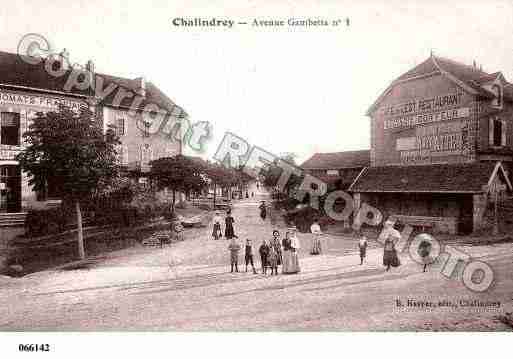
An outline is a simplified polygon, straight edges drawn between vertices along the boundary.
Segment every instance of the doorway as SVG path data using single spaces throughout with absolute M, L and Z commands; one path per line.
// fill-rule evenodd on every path
M 19 165 L 0 165 L 0 213 L 14 213 L 21 212 L 21 170 Z

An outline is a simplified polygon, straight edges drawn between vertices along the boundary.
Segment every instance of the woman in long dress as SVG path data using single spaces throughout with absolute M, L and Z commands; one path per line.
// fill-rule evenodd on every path
M 297 229 L 294 227 L 291 232 L 291 250 L 292 254 L 291 259 L 291 273 L 300 273 L 299 256 L 298 258 L 299 251 L 301 247 L 299 239 L 297 236 Z
M 222 219 L 218 211 L 213 218 L 213 229 L 212 236 L 214 240 L 217 240 L 221 238 L 222 236 L 221 223 Z
M 228 240 L 233 238 L 237 238 L 239 237 L 235 235 L 233 226 L 234 220 L 234 219 L 231 214 L 231 211 L 228 211 L 225 220 L 225 238 Z
M 300 248 L 300 244 L 298 239 L 295 233 L 295 228 L 291 228 L 288 232 L 287 230 L 285 237 L 283 241 L 283 263 L 282 272 L 285 274 L 291 274 L 298 273 L 300 270 L 298 258 L 298 251 Z
M 400 240 L 401 236 L 399 232 L 393 228 L 393 222 L 387 220 L 385 223 L 385 228 L 383 232 L 380 236 L 384 239 L 384 244 L 383 265 L 386 267 L 386 271 L 389 271 L 391 267 L 397 267 L 401 264 L 399 258 L 397 254 L 396 245 L 399 240 Z
M 291 244 L 290 235 L 289 231 L 287 231 L 282 241 L 282 249 L 283 247 L 282 256 L 282 273 L 286 274 L 287 273 L 291 272 L 290 266 L 291 268 L 291 258 L 292 254 L 291 249 Z

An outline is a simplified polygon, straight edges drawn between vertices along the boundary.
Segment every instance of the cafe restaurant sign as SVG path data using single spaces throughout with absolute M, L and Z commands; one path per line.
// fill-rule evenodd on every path
M 417 99 L 406 103 L 385 106 L 379 109 L 378 113 L 385 118 L 384 123 L 384 129 L 396 129 L 414 127 L 418 125 L 468 117 L 471 110 L 467 107 L 461 107 L 463 93 L 459 92 L 428 98 Z
M 43 96 L 39 96 L 0 91 L 0 105 L 15 105 L 30 106 L 39 108 L 43 109 L 54 110 L 58 109 L 59 104 L 67 105 L 71 110 L 78 111 L 80 107 L 84 103 L 77 101 L 67 99 Z

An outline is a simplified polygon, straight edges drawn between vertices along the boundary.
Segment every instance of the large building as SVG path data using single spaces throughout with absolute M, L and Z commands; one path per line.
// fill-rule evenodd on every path
M 367 114 L 371 119 L 371 137 L 370 166 L 364 169 L 349 189 L 354 195 L 357 202 L 366 202 L 381 210 L 385 216 L 394 215 L 403 222 L 433 227 L 434 231 L 453 233 L 476 231 L 485 225 L 494 201 L 501 198 L 512 189 L 509 176 L 513 161 L 513 87 L 500 72 L 490 73 L 484 72 L 477 65 L 470 66 L 432 55 L 428 59 L 393 81 L 369 109 Z
M 100 85 L 108 95 L 99 96 L 92 85 L 85 87 L 76 86 L 70 87 L 70 76 L 74 76 L 77 70 L 69 65 L 68 57 L 65 51 L 56 57 L 61 60 L 43 61 L 38 64 L 32 64 L 16 54 L 0 52 L 0 214 L 13 214 L 23 212 L 32 207 L 41 207 L 55 196 L 57 190 L 49 180 L 47 190 L 42 193 L 35 193 L 29 185 L 27 176 L 14 157 L 24 149 L 25 144 L 22 136 L 37 112 L 55 111 L 61 102 L 73 109 L 78 109 L 82 106 L 87 106 L 102 117 L 105 131 L 109 126 L 114 126 L 122 143 L 119 148 L 119 161 L 128 170 L 144 172 L 149 162 L 154 159 L 181 153 L 181 140 L 171 140 L 169 134 L 161 132 L 149 133 L 151 118 L 159 111 L 179 117 L 186 117 L 185 113 L 156 86 L 142 77 L 130 79 L 95 73 L 91 60 L 85 67 L 82 76 L 91 76 L 90 84 Z M 10 216 L 11 223 L 14 217 Z

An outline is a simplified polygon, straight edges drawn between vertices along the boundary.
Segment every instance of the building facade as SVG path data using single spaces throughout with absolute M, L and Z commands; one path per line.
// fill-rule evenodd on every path
M 104 129 L 112 127 L 120 137 L 119 162 L 129 171 L 136 171 L 143 173 L 148 170 L 149 161 L 162 157 L 173 156 L 182 152 L 180 138 L 167 131 L 151 131 L 151 124 L 157 113 L 161 113 L 171 120 L 176 118 L 185 119 L 187 114 L 153 84 L 142 78 L 130 79 L 95 73 L 92 61 L 81 69 L 71 68 L 66 54 L 62 53 L 59 60 L 44 60 L 37 64 L 29 63 L 16 54 L 0 52 L 0 215 L 7 220 L 0 220 L 0 227 L 21 223 L 12 220 L 13 215 L 24 212 L 30 208 L 41 208 L 55 200 L 50 182 L 46 193 L 36 193 L 29 185 L 27 176 L 15 158 L 26 147 L 22 136 L 38 112 L 56 111 L 60 103 L 78 111 L 81 106 L 87 106 L 98 114 L 103 120 Z M 69 80 L 78 73 L 91 77 L 88 86 L 69 87 Z M 101 97 L 95 85 L 101 87 Z
M 513 159 L 513 87 L 500 72 L 489 74 L 474 66 L 470 66 L 432 55 L 427 60 L 394 80 L 369 109 L 367 114 L 371 119 L 371 137 L 370 166 L 365 168 L 349 189 L 358 202 L 365 201 L 379 209 L 387 216 L 392 215 L 403 222 L 428 227 L 433 227 L 433 231 L 453 233 L 474 231 L 482 228 L 491 205 L 498 198 L 504 198 L 511 189 L 509 174 Z

